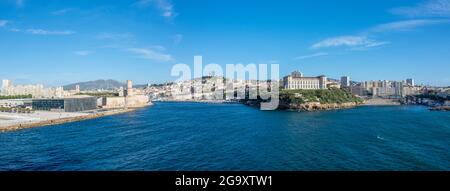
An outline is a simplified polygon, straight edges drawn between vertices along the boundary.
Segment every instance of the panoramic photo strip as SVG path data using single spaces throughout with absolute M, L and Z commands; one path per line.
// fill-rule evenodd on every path
M 365 178 L 374 181 L 371 176 L 394 173 L 407 176 L 442 175 L 449 177 L 450 163 L 450 0 L 398 0 L 394 1 L 358 0 L 74 0 L 0 0 L 0 180 L 22 174 L 32 174 L 50 179 L 76 175 L 91 181 L 106 177 L 110 183 L 118 183 L 127 178 L 140 177 L 171 190 L 272 190 L 282 186 L 300 186 L 300 182 L 312 184 L 309 179 L 322 177 L 348 179 Z

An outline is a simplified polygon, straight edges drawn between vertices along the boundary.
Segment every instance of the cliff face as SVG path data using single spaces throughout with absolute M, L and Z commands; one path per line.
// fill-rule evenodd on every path
M 283 104 L 285 105 L 284 108 L 286 109 L 300 111 L 310 111 L 327 110 L 344 109 L 348 108 L 352 108 L 358 106 L 359 104 L 355 102 L 339 103 L 331 103 L 323 104 L 319 102 L 309 102 L 311 103 L 307 103 L 297 104 L 293 103 Z

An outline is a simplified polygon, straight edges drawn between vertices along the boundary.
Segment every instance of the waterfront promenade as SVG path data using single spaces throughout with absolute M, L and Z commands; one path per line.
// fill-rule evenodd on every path
M 28 128 L 50 125 L 62 124 L 66 123 L 97 118 L 112 115 L 133 111 L 137 108 L 129 108 L 127 109 L 120 109 L 102 110 L 98 110 L 86 112 L 58 112 L 40 111 L 36 111 L 32 113 L 27 114 L 17 113 L 0 113 L 0 132 L 10 131 Z

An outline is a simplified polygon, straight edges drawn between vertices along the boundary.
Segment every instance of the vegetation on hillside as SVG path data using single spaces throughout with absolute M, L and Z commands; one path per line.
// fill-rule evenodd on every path
M 321 104 L 344 103 L 351 102 L 362 103 L 363 101 L 362 99 L 352 95 L 349 91 L 341 89 L 335 88 L 329 88 L 331 89 L 309 90 L 282 90 L 280 93 L 280 100 L 285 102 L 297 104 L 301 104 L 309 102 L 320 102 Z
M 0 99 L 27 99 L 32 98 L 32 95 L 30 94 L 26 95 L 19 95 L 5 96 L 1 96 L 0 94 Z

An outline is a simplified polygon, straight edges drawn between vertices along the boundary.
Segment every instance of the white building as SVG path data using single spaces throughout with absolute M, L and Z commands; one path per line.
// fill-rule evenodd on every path
M 350 77 L 348 76 L 342 76 L 341 79 L 341 87 L 350 87 Z
M 283 85 L 285 89 L 327 89 L 327 80 L 326 76 L 322 75 L 317 77 L 304 77 L 303 74 L 298 71 L 294 71 L 291 75 L 285 76 L 283 79 Z
M 80 93 L 80 87 L 81 86 L 77 85 L 75 87 L 75 93 L 78 94 Z
M 0 95 L 10 96 L 23 95 L 27 95 L 31 94 L 33 98 L 46 98 L 57 97 L 59 98 L 64 97 L 65 93 L 63 89 L 63 87 L 51 88 L 44 88 L 43 84 L 29 85 L 18 85 L 14 86 L 10 80 L 4 80 L 1 82 L 3 82 L 1 91 Z
M 12 82 L 11 81 L 7 79 L 3 79 L 2 82 L 2 89 L 5 89 L 11 86 L 12 86 Z
M 410 85 L 406 82 L 396 81 L 383 80 L 381 81 L 367 81 L 362 83 L 362 87 L 364 88 L 363 92 L 366 92 L 372 94 L 372 96 L 377 97 L 403 97 L 409 95 L 414 95 L 420 93 L 420 87 L 415 87 Z M 414 83 L 413 80 L 412 83 Z
M 12 108 L 17 107 L 24 107 L 31 108 L 32 99 L 3 99 L 5 100 L 0 100 L 0 107 Z
M 406 79 L 406 84 L 410 86 L 415 86 L 415 84 L 414 79 L 410 78 L 411 79 Z

